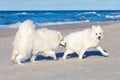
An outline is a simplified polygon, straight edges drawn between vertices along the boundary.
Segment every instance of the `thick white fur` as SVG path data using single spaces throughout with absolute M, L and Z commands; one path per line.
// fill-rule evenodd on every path
M 92 26 L 92 28 L 90 29 L 86 29 L 82 31 L 79 31 L 71 33 L 69 35 L 64 38 L 64 42 L 66 43 L 66 50 L 64 54 L 63 59 L 67 59 L 66 58 L 67 55 L 72 53 L 75 52 L 79 55 L 79 59 L 82 60 L 83 58 L 83 56 L 86 50 L 92 47 L 93 48 L 95 48 L 101 52 L 104 56 L 108 56 L 109 54 L 104 51 L 99 45 L 100 40 L 103 36 L 103 31 L 101 27 L 99 26 Z
M 39 54 L 46 56 L 51 56 L 56 60 L 57 59 L 54 51 L 58 46 L 60 43 L 62 39 L 62 37 L 61 33 L 54 30 L 49 30 L 45 28 L 37 30 L 35 34 L 34 45 L 33 52 L 31 60 L 33 63 L 35 60 L 36 55 Z
M 13 51 L 12 58 L 11 59 L 13 63 L 21 64 L 21 61 L 20 63 L 21 59 L 26 58 L 27 55 L 31 53 L 33 46 L 33 42 L 35 30 L 35 26 L 32 21 L 28 20 L 24 22 L 20 25 L 20 27 L 17 32 L 15 38 L 13 42 Z
M 37 53 L 40 53 L 47 56 L 51 56 L 55 59 L 56 59 L 55 52 L 53 50 L 57 48 L 60 43 L 60 42 L 62 38 L 62 37 L 61 33 L 53 30 L 43 29 L 41 29 L 35 30 L 35 26 L 33 22 L 29 20 L 26 20 L 26 21 L 22 23 L 16 34 L 15 38 L 13 42 L 13 52 L 12 57 L 11 59 L 13 63 L 22 64 L 21 61 L 23 59 L 27 57 L 27 56 L 32 54 L 31 62 L 32 60 L 34 63 L 35 58 Z

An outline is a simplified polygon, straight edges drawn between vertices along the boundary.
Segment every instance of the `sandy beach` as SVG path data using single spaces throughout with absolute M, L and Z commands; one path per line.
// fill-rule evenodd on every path
M 102 41 L 101 42 L 101 46 L 110 53 L 110 56 L 108 57 L 103 57 L 97 50 L 93 49 L 88 50 L 86 53 L 86 57 L 81 61 L 79 60 L 77 55 L 75 54 L 70 55 L 68 59 L 67 60 L 63 60 L 62 57 L 63 53 L 65 50 L 65 48 L 61 47 L 60 47 L 56 50 L 56 54 L 58 59 L 59 60 L 55 61 L 47 57 L 43 57 L 39 56 L 37 58 L 38 62 L 34 63 L 31 63 L 29 60 L 25 61 L 24 60 L 24 65 L 21 65 L 11 64 L 11 60 L 10 62 L 12 51 L 12 42 L 16 33 L 17 29 L 0 30 L 0 80 L 120 80 L 120 52 L 119 54 L 120 46 L 120 36 L 119 38 L 120 30 L 120 22 L 114 22 L 110 23 L 98 23 L 78 24 L 67 25 L 57 26 L 50 26 L 47 28 L 52 29 L 63 32 L 62 33 L 64 37 L 65 36 L 71 32 L 82 30 L 86 28 L 91 27 L 91 25 L 95 25 L 100 24 L 102 27 L 104 31 L 104 37 Z

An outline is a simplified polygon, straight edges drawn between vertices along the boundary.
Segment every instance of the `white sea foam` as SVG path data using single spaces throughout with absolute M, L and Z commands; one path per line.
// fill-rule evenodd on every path
M 53 14 L 49 12 L 45 12 L 47 13 L 43 13 L 46 14 Z
M 84 20 L 86 21 L 79 21 L 67 22 L 53 22 L 41 23 L 36 23 L 36 25 L 41 26 L 45 26 L 56 25 L 69 24 L 71 24 L 82 23 L 91 22 L 88 20 Z
M 29 13 L 25 12 L 19 12 L 17 13 L 13 14 L 15 15 L 27 15 Z
M 112 16 L 106 15 L 105 18 L 114 18 L 114 16 Z
M 71 24 L 84 23 L 91 22 L 89 20 L 85 20 L 83 21 L 75 21 L 71 22 L 73 21 L 69 22 L 51 22 L 39 23 L 35 23 L 37 27 L 38 26 L 47 26 L 54 25 L 58 25 Z M 18 23 L 6 25 L 0 25 L 0 29 L 14 29 L 19 28 L 19 27 L 21 23 L 22 22 L 18 22 Z
M 98 14 L 95 12 L 84 12 L 86 13 L 82 13 L 85 14 Z
M 79 16 L 83 14 L 93 14 L 97 15 L 97 13 L 95 12 L 85 12 L 83 13 L 78 13 L 75 15 Z
M 19 27 L 21 23 L 19 21 L 18 23 L 6 25 L 0 25 L 0 29 L 12 29 L 19 28 Z
M 91 21 L 89 20 L 84 20 L 86 21 L 81 21 L 82 23 L 89 22 Z
M 101 15 L 95 12 L 86 12 L 82 14 L 93 14 L 98 16 L 102 16 Z
M 120 18 L 120 15 L 116 15 L 112 16 L 110 15 L 106 15 L 105 18 L 113 18 L 111 19 L 116 18 Z

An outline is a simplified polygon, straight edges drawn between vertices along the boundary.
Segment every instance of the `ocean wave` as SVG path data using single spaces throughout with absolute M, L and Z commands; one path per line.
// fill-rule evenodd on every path
M 106 15 L 105 18 L 109 18 L 113 19 L 116 18 L 120 18 L 120 15 L 113 15 L 115 16 L 110 15 Z
M 120 12 L 112 12 L 114 13 L 110 13 L 113 15 L 120 15 Z
M 21 23 L 19 21 L 18 23 L 6 25 L 0 25 L 0 29 L 15 29 L 19 28 L 19 27 Z
M 98 14 L 95 12 L 84 12 L 86 13 L 82 13 L 85 14 Z
M 37 26 L 44 26 L 57 25 L 68 24 L 79 23 L 81 22 L 77 21 L 75 22 L 52 22 L 40 23 L 36 23 Z
M 52 14 L 54 13 L 47 12 L 43 14 L 49 14 L 47 15 Z
M 105 18 L 114 18 L 114 16 L 112 16 L 106 15 Z
M 83 22 L 81 23 L 90 22 L 90 20 L 89 20 L 80 21 Z
M 25 12 L 19 12 L 14 14 L 15 15 L 26 15 L 30 13 Z
M 88 20 L 83 20 L 85 21 L 80 21 L 66 22 L 52 22 L 40 23 L 36 23 L 35 22 L 36 26 L 40 27 L 41 26 L 45 26 L 58 25 L 71 24 L 84 23 L 91 22 Z M 18 23 L 6 25 L 0 25 L 0 29 L 15 29 L 19 28 L 19 27 L 21 23 L 22 22 L 18 22 Z
M 98 16 L 102 16 L 96 12 L 84 12 L 86 13 L 82 13 L 88 15 L 89 14 L 93 14 Z
M 83 23 L 91 22 L 88 20 L 84 20 L 86 21 L 79 21 L 67 22 L 53 22 L 41 23 L 36 23 L 37 26 L 45 26 L 56 25 L 69 24 L 70 24 Z

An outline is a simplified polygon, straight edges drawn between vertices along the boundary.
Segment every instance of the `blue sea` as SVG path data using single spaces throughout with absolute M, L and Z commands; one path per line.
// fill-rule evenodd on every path
M 79 24 L 85 23 L 104 22 L 119 22 L 120 20 L 120 10 L 82 10 L 78 11 L 72 10 L 74 11 L 0 11 L 0 29 L 17 28 L 18 28 L 20 24 L 24 21 L 28 19 L 33 20 L 38 27 L 44 26 L 55 25 L 70 24 L 74 24 L 78 23 Z

